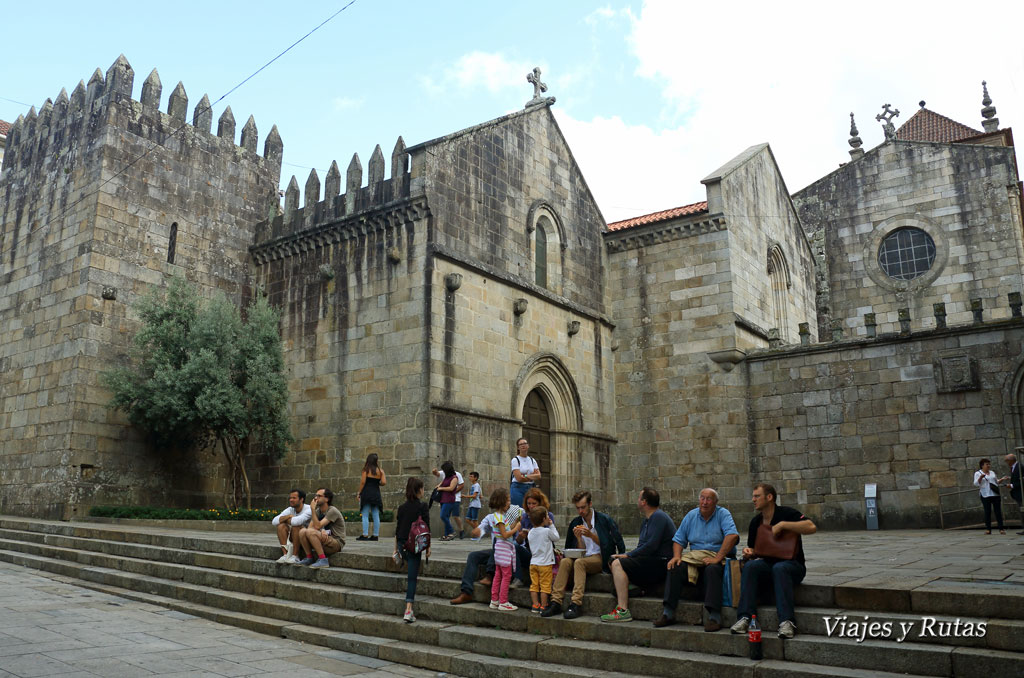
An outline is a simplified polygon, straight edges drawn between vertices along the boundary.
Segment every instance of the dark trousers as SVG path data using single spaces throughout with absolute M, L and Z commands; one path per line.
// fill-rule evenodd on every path
M 750 617 L 755 614 L 759 587 L 771 578 L 774 590 L 779 623 L 786 621 L 795 621 L 794 587 L 803 580 L 806 574 L 806 566 L 795 560 L 780 561 L 773 564 L 761 558 L 748 562 L 743 566 L 741 584 L 741 594 L 737 613 L 738 617 Z
M 720 611 L 722 604 L 722 583 L 724 572 L 724 562 L 705 566 L 699 569 L 698 581 L 695 586 L 702 593 L 705 607 L 712 611 Z M 667 572 L 665 583 L 665 591 L 663 602 L 666 609 L 675 611 L 682 593 L 683 586 L 690 586 L 688 579 L 688 566 L 684 563 Z
M 407 580 L 406 602 L 410 603 L 414 601 L 416 591 L 418 576 L 421 564 L 422 554 L 413 554 L 403 548 L 402 555 L 408 567 Z
M 998 529 L 1003 530 L 1004 528 L 1001 506 L 1001 498 L 998 494 L 990 497 L 981 497 L 981 501 L 983 505 L 986 529 L 991 530 L 991 515 L 994 510 L 998 525 Z
M 485 565 L 485 571 L 489 574 L 493 575 L 495 568 L 493 548 L 471 552 L 467 558 L 460 586 L 461 591 L 472 595 L 474 582 L 476 581 L 480 565 Z M 520 579 L 524 585 L 530 585 L 529 574 L 530 552 L 521 545 L 516 544 L 516 560 L 513 577 Z

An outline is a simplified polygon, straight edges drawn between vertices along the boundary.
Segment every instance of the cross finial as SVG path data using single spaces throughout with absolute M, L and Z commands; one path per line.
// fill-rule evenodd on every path
M 992 100 L 987 90 L 987 84 L 984 80 L 982 83 L 983 87 L 983 108 L 981 111 L 983 118 L 982 126 L 985 132 L 993 132 L 998 130 L 999 120 L 994 117 L 996 114 L 996 109 L 992 104 Z
M 541 81 L 541 71 L 540 67 L 535 67 L 526 77 L 527 82 L 531 83 L 534 88 L 534 93 L 533 98 L 525 104 L 527 107 L 548 101 L 554 102 L 554 97 L 545 98 L 540 95 L 548 90 L 547 85 Z
M 894 140 L 896 137 L 896 131 L 892 119 L 898 116 L 900 113 L 898 109 L 892 109 L 889 103 L 883 104 L 883 113 L 876 115 L 876 121 L 882 121 L 884 135 L 886 140 Z

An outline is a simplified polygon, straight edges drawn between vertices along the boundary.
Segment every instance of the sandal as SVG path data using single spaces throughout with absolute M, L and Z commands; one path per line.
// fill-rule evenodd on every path
M 991 534 L 991 530 L 987 530 L 983 533 L 986 535 L 990 535 Z
M 1001 535 L 1005 535 L 1006 534 L 1005 530 L 1001 529 L 1000 528 L 999 532 Z

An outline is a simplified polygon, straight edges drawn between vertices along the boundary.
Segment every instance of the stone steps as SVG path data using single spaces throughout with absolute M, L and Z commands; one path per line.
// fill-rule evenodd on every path
M 840 614 L 838 607 L 798 608 L 799 637 L 785 642 L 765 633 L 765 660 L 757 665 L 743 658 L 747 651 L 745 638 L 722 631 L 711 635 L 689 624 L 654 630 L 648 623 L 606 624 L 589 615 L 570 622 L 560 618 L 544 619 L 526 612 L 498 613 L 481 604 L 450 606 L 446 600 L 457 592 L 462 563 L 433 560 L 419 581 L 416 609 L 420 621 L 410 627 L 398 617 L 404 607 L 405 575 L 385 556 L 348 552 L 332 557 L 332 568 L 319 570 L 273 563 L 276 547 L 250 543 L 62 524 L 33 525 L 0 518 L 0 559 L 82 579 L 93 585 L 114 586 L 142 595 L 155 595 L 184 604 L 208 606 L 218 614 L 236 616 L 235 624 L 275 634 L 302 633 L 314 611 L 328 633 L 365 637 L 367 624 L 377 642 L 416 642 L 432 649 L 447 648 L 491 658 L 574 665 L 592 672 L 618 666 L 617 674 L 643 666 L 646 673 L 677 675 L 681 663 L 701 675 L 768 675 L 775 663 L 797 675 L 878 675 L 879 670 L 940 676 L 977 675 L 979 665 L 1012 676 L 1023 658 L 1016 650 L 1024 639 L 1024 622 L 1012 619 L 988 619 L 989 631 L 985 638 L 923 639 L 928 642 L 864 641 L 825 637 L 823 616 Z M 611 595 L 589 592 L 583 610 L 588 614 L 605 612 L 614 605 Z M 845 611 L 850 618 L 920 621 L 921 616 L 881 611 L 856 613 Z M 630 603 L 638 619 L 651 619 L 660 614 L 660 600 L 642 599 Z M 684 601 L 679 610 L 683 622 L 699 623 L 701 605 Z M 774 606 L 760 609 L 768 628 L 774 628 Z M 528 604 L 529 592 L 519 589 L 512 592 L 513 603 Z M 431 669 L 445 665 L 443 659 L 430 659 L 431 664 L 405 662 Z M 487 592 L 477 585 L 477 600 L 487 601 Z M 730 607 L 726 609 L 728 623 L 735 617 Z M 502 638 L 501 649 L 494 648 L 494 638 Z M 866 596 L 875 608 L 878 596 Z

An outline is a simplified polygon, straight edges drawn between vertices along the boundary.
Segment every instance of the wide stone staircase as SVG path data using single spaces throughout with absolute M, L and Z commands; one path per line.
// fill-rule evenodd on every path
M 749 661 L 746 636 L 702 632 L 700 602 L 682 601 L 678 611 L 681 624 L 657 630 L 649 622 L 661 614 L 660 598 L 631 599 L 632 624 L 606 624 L 597 617 L 615 607 L 608 575 L 589 578 L 583 618 L 570 621 L 557 617 L 545 619 L 529 612 L 529 590 L 513 589 L 510 599 L 522 609 L 504 613 L 488 609 L 489 591 L 477 584 L 474 603 L 454 607 L 447 601 L 458 593 L 463 564 L 460 559 L 433 558 L 420 576 L 415 606 L 418 622 L 403 623 L 405 573 L 390 559 L 388 542 L 374 543 L 372 549 L 349 549 L 332 557 L 329 570 L 277 564 L 278 548 L 264 539 L 170 530 L 142 530 L 113 525 L 50 522 L 0 516 L 0 561 L 74 578 L 83 586 L 257 631 L 435 671 L 491 678 L 553 678 L 567 676 L 849 677 L 924 676 L 1024 676 L 1024 586 L 948 582 L 908 589 L 805 584 L 797 588 L 797 638 L 781 641 L 770 631 L 764 632 L 764 661 Z M 890 624 L 889 639 L 861 639 L 850 622 Z M 757 612 L 767 630 L 778 627 L 774 605 L 764 605 Z M 846 627 L 827 629 L 827 619 L 845 618 Z M 735 621 L 734 609 L 724 608 L 725 624 Z M 902 621 L 910 631 L 900 643 Z M 883 625 L 872 635 L 886 635 Z M 923 625 L 934 633 L 921 635 Z

